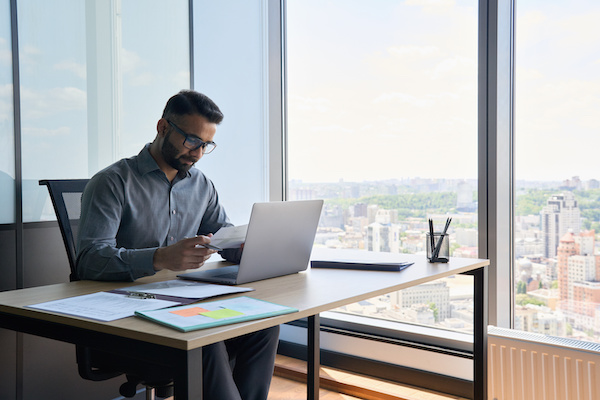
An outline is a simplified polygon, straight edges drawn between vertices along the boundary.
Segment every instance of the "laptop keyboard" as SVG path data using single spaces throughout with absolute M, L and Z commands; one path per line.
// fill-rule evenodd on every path
M 219 278 L 230 279 L 235 279 L 237 276 L 237 272 L 232 272 L 234 273 L 227 273 L 215 275 L 215 277 Z

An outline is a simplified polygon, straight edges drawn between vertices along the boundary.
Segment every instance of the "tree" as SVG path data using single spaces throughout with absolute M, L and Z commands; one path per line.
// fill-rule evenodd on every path
M 439 310 L 436 304 L 432 302 L 431 301 L 428 305 L 430 309 L 431 310 L 433 311 L 434 319 L 436 323 L 439 322 Z

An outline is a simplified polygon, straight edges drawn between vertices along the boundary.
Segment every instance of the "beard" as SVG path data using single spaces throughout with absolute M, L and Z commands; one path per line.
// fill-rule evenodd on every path
M 179 151 L 169 140 L 171 133 L 169 132 L 165 138 L 161 150 L 162 156 L 167 164 L 178 171 L 177 174 L 180 178 L 184 178 L 187 174 L 191 168 L 197 161 L 195 158 L 187 156 L 178 156 Z M 187 161 L 191 161 L 191 164 L 184 164 L 181 160 Z

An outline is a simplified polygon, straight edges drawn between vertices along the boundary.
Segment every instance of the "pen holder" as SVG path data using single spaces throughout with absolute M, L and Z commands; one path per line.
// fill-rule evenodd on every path
M 434 232 L 432 241 L 431 235 L 428 231 L 426 234 L 426 240 L 427 258 L 430 262 L 435 263 L 442 262 L 444 263 L 449 261 L 449 234 L 443 234 L 440 232 Z

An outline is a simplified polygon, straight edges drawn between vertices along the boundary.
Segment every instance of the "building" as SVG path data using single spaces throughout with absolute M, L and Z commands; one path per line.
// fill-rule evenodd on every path
M 556 336 L 565 336 L 566 332 L 566 325 L 563 316 L 559 313 L 554 313 L 547 307 L 529 304 L 525 306 L 516 306 L 515 311 L 514 328 L 518 330 Z
M 450 290 L 445 281 L 437 281 L 409 288 L 396 292 L 391 295 L 391 301 L 393 306 L 400 309 L 410 308 L 414 305 L 424 304 L 426 305 L 435 304 L 438 313 L 437 317 L 437 321 L 443 321 L 447 318 L 451 318 L 450 299 Z
M 366 249 L 370 251 L 400 253 L 401 243 L 400 235 L 401 231 L 400 226 L 396 224 L 383 224 L 375 222 L 367 226 L 366 245 Z
M 597 263 L 598 257 L 593 254 L 595 245 L 595 231 L 588 231 L 575 235 L 570 231 L 561 238 L 557 253 L 557 263 L 559 294 L 560 294 L 559 309 L 563 311 L 569 322 L 576 328 L 584 330 L 595 326 L 596 310 L 597 306 L 600 302 L 600 282 L 598 282 Z
M 552 196 L 548 199 L 547 204 L 541 211 L 541 226 L 544 243 L 544 255 L 549 258 L 555 257 L 560 238 L 570 230 L 574 233 L 579 233 L 581 225 L 580 218 L 580 210 L 572 192 L 564 192 L 564 193 Z

